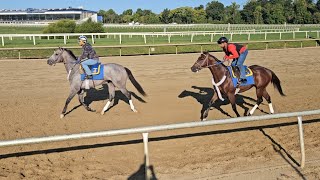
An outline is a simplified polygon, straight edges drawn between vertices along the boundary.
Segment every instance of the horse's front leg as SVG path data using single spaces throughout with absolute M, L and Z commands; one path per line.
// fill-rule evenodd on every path
M 84 91 L 82 88 L 80 91 L 79 89 L 78 96 L 78 97 L 80 104 L 84 106 L 87 111 L 95 112 L 95 110 L 90 108 L 89 106 L 84 103 Z
M 214 90 L 214 93 L 209 103 L 207 108 L 203 113 L 201 119 L 203 121 L 205 121 L 208 116 L 208 114 L 212 105 L 218 100 L 218 96 L 216 92 Z
M 234 111 L 238 118 L 239 116 L 240 118 L 240 116 L 237 110 L 236 105 L 236 98 L 234 94 L 235 93 L 228 93 L 228 98 L 232 106 L 233 111 Z
M 79 91 L 77 91 L 73 89 L 70 91 L 70 93 L 65 103 L 65 105 L 60 116 L 61 119 L 64 117 L 67 109 L 67 107 L 70 102 L 77 93 Z

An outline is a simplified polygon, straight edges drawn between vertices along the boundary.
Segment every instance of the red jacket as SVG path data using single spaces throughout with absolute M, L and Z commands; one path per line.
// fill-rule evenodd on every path
M 228 48 L 223 48 L 223 49 L 225 53 L 226 54 L 224 58 L 227 60 L 235 59 L 239 58 L 240 54 L 244 52 L 246 49 L 246 47 L 239 44 L 234 43 L 230 43 L 230 45 L 228 42 L 227 47 Z

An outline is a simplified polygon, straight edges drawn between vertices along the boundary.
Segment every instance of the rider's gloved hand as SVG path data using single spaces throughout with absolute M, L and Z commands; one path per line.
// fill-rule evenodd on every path
M 78 56 L 76 63 L 76 64 L 80 64 L 81 61 L 79 57 Z

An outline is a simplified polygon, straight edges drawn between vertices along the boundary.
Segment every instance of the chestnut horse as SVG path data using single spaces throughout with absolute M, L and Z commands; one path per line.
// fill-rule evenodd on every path
M 240 116 L 236 108 L 236 100 L 235 96 L 239 91 L 239 93 L 244 92 L 254 87 L 256 88 L 257 101 L 255 105 L 248 115 L 252 115 L 256 109 L 263 101 L 262 96 L 266 99 L 269 105 L 270 113 L 273 114 L 274 110 L 271 101 L 271 99 L 266 89 L 270 82 L 271 82 L 281 95 L 285 96 L 282 90 L 281 84 L 279 79 L 273 71 L 264 67 L 256 65 L 253 65 L 249 67 L 252 71 L 254 80 L 254 84 L 241 86 L 240 85 L 238 90 L 233 84 L 232 78 L 227 67 L 219 60 L 214 56 L 208 53 L 209 52 L 205 52 L 199 56 L 197 60 L 191 68 L 191 72 L 197 72 L 204 68 L 209 68 L 212 74 L 213 78 L 212 80 L 216 88 L 214 88 L 215 93 L 209 103 L 208 107 L 201 116 L 203 121 L 207 118 L 211 105 L 216 102 L 219 98 L 223 101 L 222 95 L 227 96 L 232 106 L 233 110 L 238 117 Z

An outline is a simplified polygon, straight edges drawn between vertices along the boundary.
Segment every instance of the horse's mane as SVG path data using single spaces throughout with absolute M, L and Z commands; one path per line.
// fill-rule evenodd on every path
M 225 67 L 227 66 L 225 65 L 224 65 L 222 61 L 217 58 L 209 53 L 210 52 L 206 52 L 208 53 L 210 57 L 214 58 L 216 62 L 217 60 L 218 64 L 220 64 Z
M 77 58 L 71 50 L 64 48 L 60 48 L 63 49 L 65 51 L 71 56 L 75 59 L 77 59 Z

